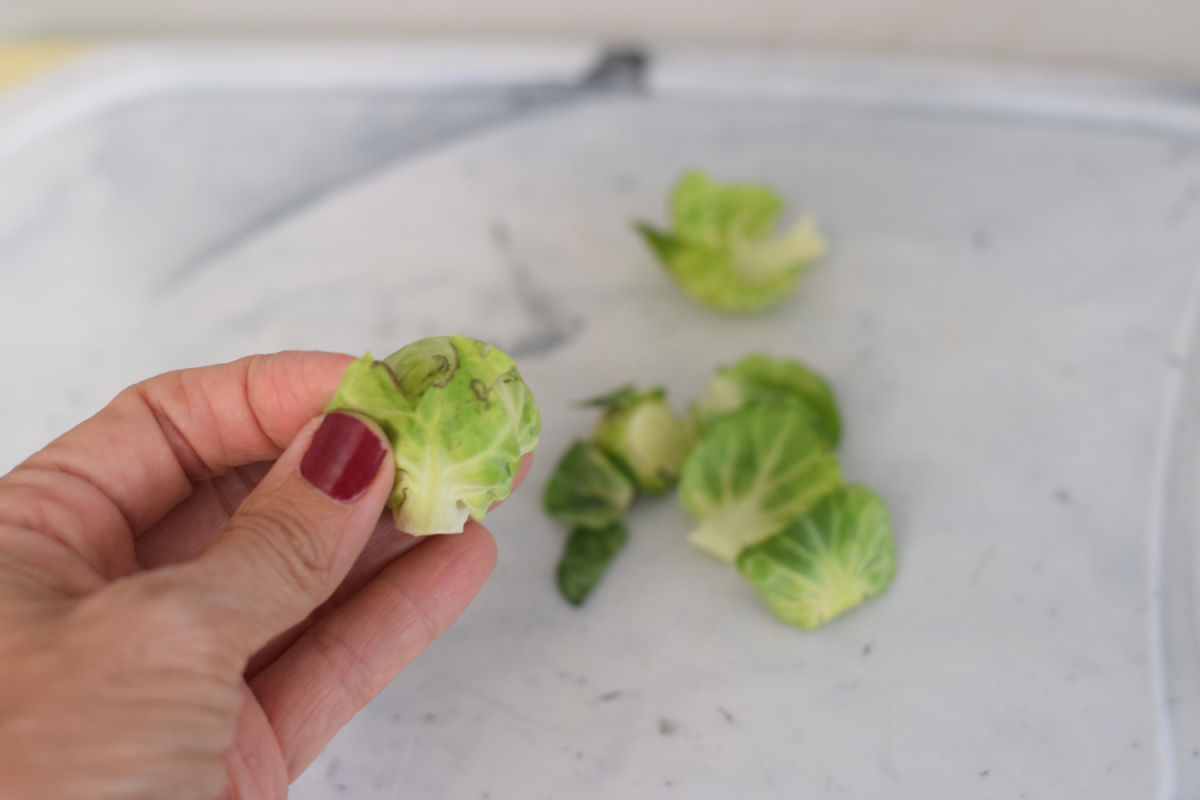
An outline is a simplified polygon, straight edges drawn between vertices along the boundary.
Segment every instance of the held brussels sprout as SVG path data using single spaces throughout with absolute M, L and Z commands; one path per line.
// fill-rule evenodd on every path
M 537 447 L 541 421 L 533 396 L 510 356 L 490 345 L 461 335 L 418 340 L 379 362 L 368 355 L 350 364 L 327 410 L 351 410 L 375 420 L 389 438 L 396 463 L 395 481 L 389 501 L 398 528 L 416 536 L 460 532 L 469 518 L 482 519 L 492 503 L 507 498 L 522 457 Z
M 841 420 L 832 389 L 823 378 L 795 360 L 754 354 L 744 358 L 735 365 L 721 368 L 701 399 L 693 405 L 692 414 L 702 428 L 708 428 L 716 420 L 752 402 L 776 405 L 793 405 L 801 411 L 829 446 L 836 447 L 841 437 Z
M 590 442 L 575 442 L 562 458 L 546 485 L 544 492 L 544 506 L 548 513 L 568 525 L 595 528 L 603 528 L 619 520 L 628 508 L 635 495 L 635 487 L 623 471 L 599 448 Z
M 694 545 L 729 563 L 746 547 L 768 537 L 809 510 L 820 497 L 843 483 L 837 460 L 803 414 L 793 408 L 752 404 L 719 421 L 698 443 L 684 465 L 680 483 L 681 503 L 699 522 L 688 538 Z
M 619 520 L 600 528 L 578 527 L 572 530 L 557 569 L 557 585 L 562 596 L 573 605 L 580 606 L 598 583 L 612 560 L 625 544 L 627 539 L 626 529 Z
M 743 312 L 757 310 L 782 301 L 794 288 L 805 269 L 824 254 L 826 246 L 810 219 L 803 219 L 777 239 L 774 232 L 783 210 L 783 200 L 768 187 L 748 184 L 722 184 L 713 181 L 700 171 L 686 173 L 674 187 L 670 200 L 671 232 L 663 232 L 641 222 L 636 227 L 663 265 L 684 291 L 701 303 L 722 310 Z
M 695 442 L 695 429 L 690 421 L 677 415 L 666 400 L 665 390 L 658 388 L 641 393 L 632 388 L 624 388 L 606 396 L 590 401 L 589 405 L 607 409 L 593 431 L 593 442 L 607 453 L 634 481 L 640 490 L 657 495 L 669 492 L 677 482 L 682 464 Z
M 762 599 L 780 620 L 804 629 L 813 629 L 886 589 L 895 573 L 895 556 L 891 524 L 886 506 L 876 494 L 858 485 L 837 489 L 825 495 L 809 513 L 769 538 L 744 550 L 737 559 L 738 570 L 751 582 Z

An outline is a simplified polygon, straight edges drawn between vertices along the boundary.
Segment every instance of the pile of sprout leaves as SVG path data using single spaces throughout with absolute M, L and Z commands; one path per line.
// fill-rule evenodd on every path
M 734 565 L 779 620 L 811 631 L 886 589 L 896 572 L 891 520 L 882 498 L 864 486 L 846 485 L 836 454 L 843 425 L 832 387 L 821 375 L 795 360 L 756 353 L 720 370 L 686 416 L 675 413 L 661 387 L 643 391 L 629 385 L 588 403 L 603 412 L 589 438 L 572 443 L 544 487 L 544 509 L 570 529 L 556 573 L 559 591 L 570 604 L 582 606 L 629 539 L 625 518 L 635 494 L 664 495 L 677 488 L 680 502 L 696 522 L 687 539 L 707 554 Z M 718 182 L 695 170 L 680 178 L 669 196 L 670 230 L 642 222 L 635 227 L 667 273 L 690 298 L 722 312 L 751 313 L 780 303 L 794 290 L 805 271 L 825 253 L 826 245 L 810 219 L 803 218 L 779 235 L 776 231 L 785 204 L 769 186 Z
M 777 618 L 803 629 L 814 629 L 886 589 L 896 571 L 891 525 L 884 501 L 866 487 L 846 485 L 835 452 L 842 424 L 831 387 L 822 377 L 798 361 L 755 354 L 721 370 L 686 418 L 672 411 L 661 388 L 643 392 L 627 387 L 596 403 L 605 409 L 589 439 L 573 442 L 546 484 L 543 500 L 547 512 L 570 527 L 557 574 L 559 591 L 570 604 L 582 605 L 630 537 L 624 519 L 636 493 L 656 495 L 677 487 L 679 500 L 696 522 L 688 540 L 707 554 L 736 566 Z

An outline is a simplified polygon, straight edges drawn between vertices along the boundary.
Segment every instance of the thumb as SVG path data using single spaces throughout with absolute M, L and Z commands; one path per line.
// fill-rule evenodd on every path
M 241 656 L 248 658 L 274 636 L 303 620 L 333 592 L 352 566 L 377 523 L 392 487 L 394 468 L 386 438 L 371 422 L 336 411 L 314 421 L 304 428 L 252 493 L 245 499 L 214 544 L 199 558 L 182 566 L 176 580 L 190 585 L 221 621 L 222 632 Z

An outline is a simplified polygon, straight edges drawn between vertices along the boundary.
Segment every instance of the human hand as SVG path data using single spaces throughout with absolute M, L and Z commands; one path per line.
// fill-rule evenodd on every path
M 18 798 L 279 799 L 337 730 L 463 611 L 495 566 L 495 545 L 484 527 L 471 521 L 463 534 L 418 540 L 397 532 L 381 514 L 394 476 L 385 438 L 370 424 L 341 413 L 315 419 L 334 391 L 350 357 L 323 353 L 286 353 L 163 375 L 125 390 L 106 408 L 0 479 L 0 796 Z

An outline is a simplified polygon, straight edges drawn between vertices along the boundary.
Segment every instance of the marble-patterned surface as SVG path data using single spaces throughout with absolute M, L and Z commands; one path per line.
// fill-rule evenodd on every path
M 1090 117 L 1054 117 L 1007 100 L 986 112 L 887 100 L 885 73 L 866 71 L 791 95 L 701 91 L 603 92 L 490 89 L 170 93 L 85 119 L 0 163 L 0 360 L 15 390 L 0 394 L 0 467 L 7 467 L 130 381 L 157 370 L 291 347 L 382 351 L 421 335 L 461 330 L 515 350 L 547 418 L 541 456 L 526 490 L 489 518 L 502 552 L 496 575 L 467 615 L 345 729 L 292 791 L 295 798 L 555 799 L 789 797 L 1132 798 L 1183 792 L 1189 771 L 1174 758 L 1200 745 L 1175 739 L 1169 704 L 1190 696 L 1163 683 L 1156 519 L 1200 253 L 1200 129 L 1110 115 L 1098 100 Z M 847 419 L 844 470 L 888 498 L 898 523 L 899 573 L 888 595 L 813 635 L 775 623 L 736 574 L 685 545 L 686 517 L 671 501 L 639 503 L 631 518 L 632 542 L 583 612 L 559 602 L 550 581 L 563 533 L 538 511 L 538 490 L 559 452 L 590 423 L 573 402 L 629 380 L 664 384 L 682 405 L 702 387 L 714 367 L 755 349 L 799 356 L 828 373 Z M 771 183 L 824 224 L 835 249 L 785 308 L 753 319 L 721 317 L 691 304 L 663 277 L 628 228 L 633 217 L 660 218 L 667 185 L 687 165 Z

